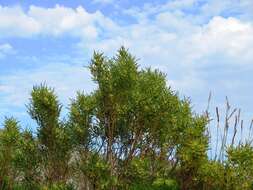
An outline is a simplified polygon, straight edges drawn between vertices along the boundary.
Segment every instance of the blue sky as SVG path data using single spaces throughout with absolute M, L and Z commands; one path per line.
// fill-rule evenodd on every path
M 19 1 L 10 0 L 6 1 L 0 0 L 0 122 L 2 123 L 4 116 L 13 116 L 19 119 L 24 126 L 32 127 L 34 125 L 26 114 L 25 105 L 28 101 L 30 91 L 33 85 L 45 82 L 50 86 L 54 87 L 63 105 L 67 107 L 69 103 L 69 98 L 73 98 L 77 90 L 83 90 L 88 93 L 94 89 L 94 85 L 91 81 L 89 72 L 83 67 L 88 64 L 94 50 L 104 51 L 107 56 L 112 56 L 121 45 L 125 46 L 140 59 L 139 63 L 141 67 L 147 67 L 158 68 L 167 74 L 168 85 L 179 92 L 181 96 L 191 97 L 193 109 L 200 113 L 206 108 L 209 91 L 212 91 L 213 97 L 211 109 L 217 106 L 223 107 L 227 95 L 232 105 L 242 108 L 244 120 L 249 121 L 253 116 L 253 85 L 252 81 L 253 65 L 253 0 L 160 0 L 156 1 L 142 0 L 93 0 L 59 1 L 49 0 L 37 1 L 33 0 Z

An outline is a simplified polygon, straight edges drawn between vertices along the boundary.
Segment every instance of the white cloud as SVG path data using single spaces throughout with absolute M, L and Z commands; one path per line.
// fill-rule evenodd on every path
M 148 22 L 122 27 L 118 33 L 112 32 L 114 34 L 109 38 L 100 40 L 95 43 L 91 44 L 91 49 L 98 49 L 110 54 L 116 50 L 121 44 L 125 45 L 137 55 L 149 63 L 169 66 L 175 61 L 188 67 L 193 66 L 195 62 L 206 57 L 216 56 L 218 54 L 228 58 L 234 59 L 233 63 L 241 63 L 239 64 L 249 63 L 253 58 L 253 23 L 241 21 L 233 17 L 225 18 L 219 16 L 214 17 L 207 23 L 201 26 L 190 23 L 186 19 L 168 12 L 166 13 L 159 13 L 154 21 L 152 19 Z M 152 59 L 158 59 L 158 62 Z
M 0 33 L 1 31 L 0 37 L 11 36 L 29 36 L 38 33 L 41 29 L 41 27 L 39 23 L 31 17 L 24 13 L 22 9 L 19 7 L 1 7 L 0 5 Z
M 18 7 L 0 7 L 0 37 L 11 36 L 20 36 L 47 35 L 58 36 L 66 34 L 73 36 L 80 37 L 80 46 L 90 50 L 96 49 L 103 50 L 110 54 L 114 51 L 121 45 L 125 45 L 133 50 L 140 57 L 149 57 L 161 57 L 165 60 L 161 60 L 159 64 L 169 64 L 164 62 L 169 57 L 171 61 L 192 63 L 202 58 L 216 54 L 221 54 L 232 57 L 244 55 L 245 62 L 250 60 L 253 46 L 253 28 L 252 23 L 240 20 L 232 17 L 226 18 L 219 16 L 212 17 L 207 23 L 201 25 L 194 21 L 195 18 L 182 12 L 182 9 L 191 7 L 198 2 L 195 0 L 188 0 L 186 1 L 177 0 L 171 1 L 164 5 L 151 6 L 146 4 L 143 9 L 131 9 L 126 12 L 139 20 L 136 24 L 123 26 L 105 16 L 99 11 L 92 13 L 87 12 L 83 7 L 71 8 L 57 5 L 53 8 L 44 8 L 31 5 L 27 12 Z M 210 9 L 218 6 L 222 11 L 224 8 L 223 4 L 217 3 L 205 4 L 199 8 L 202 10 Z M 229 1 L 224 2 L 227 5 Z M 153 14 L 153 18 L 149 17 Z
M 4 44 L 0 44 L 0 51 L 2 51 L 4 53 L 10 52 L 12 50 L 12 46 L 10 44 L 6 43 Z
M 110 4 L 114 2 L 114 0 L 93 0 L 94 3 L 106 4 Z
M 229 17 L 231 18 L 215 17 L 211 19 L 209 23 L 203 26 L 198 32 L 193 34 L 187 43 L 189 43 L 189 52 L 192 59 L 198 59 L 203 57 L 210 56 L 220 55 L 225 56 L 229 58 L 235 59 L 234 62 L 243 64 L 248 63 L 253 59 L 253 27 L 252 23 L 247 22 L 243 22 L 235 18 Z
M 112 21 L 104 16 L 101 12 L 97 11 L 93 13 L 89 13 L 82 7 L 78 7 L 74 9 L 58 5 L 53 8 L 45 8 L 34 6 L 30 6 L 29 10 L 26 12 L 19 7 L 0 7 L 0 37 L 12 36 L 25 37 L 29 37 L 35 35 L 50 35 L 57 36 L 65 34 L 69 34 L 75 36 L 81 37 L 85 39 L 93 39 L 97 38 L 100 28 L 104 30 L 108 30 L 110 28 L 114 28 L 116 27 Z
M 2 58 L 6 56 L 8 54 L 12 53 L 13 52 L 13 48 L 10 44 L 6 43 L 4 44 L 0 44 L 0 58 Z

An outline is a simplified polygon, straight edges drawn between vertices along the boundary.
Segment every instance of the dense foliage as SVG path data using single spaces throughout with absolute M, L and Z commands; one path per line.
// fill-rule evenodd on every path
M 76 189 L 95 190 L 189 190 L 197 189 L 210 190 L 232 190 L 253 189 L 253 149 L 250 143 L 241 143 L 227 147 L 227 143 L 222 143 L 223 157 L 213 159 L 208 153 L 210 138 L 208 128 L 209 119 L 207 114 L 197 115 L 192 112 L 190 103 L 188 99 L 182 99 L 166 85 L 166 76 L 157 70 L 145 69 L 140 69 L 135 58 L 126 49 L 121 48 L 114 58 L 107 58 L 101 53 L 95 52 L 89 67 L 94 81 L 97 86 L 96 90 L 88 95 L 78 91 L 76 98 L 72 99 L 67 117 L 62 120 L 60 116 L 62 107 L 54 90 L 43 84 L 33 88 L 27 109 L 30 116 L 37 124 L 37 130 L 29 131 L 20 126 L 18 121 L 13 118 L 6 118 L 3 126 L 0 130 L 0 190 L 42 190 L 46 189 L 57 190 L 72 190 Z

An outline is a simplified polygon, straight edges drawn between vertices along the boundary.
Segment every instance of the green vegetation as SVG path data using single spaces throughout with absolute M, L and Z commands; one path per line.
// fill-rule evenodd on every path
M 27 106 L 28 112 L 32 119 L 36 121 L 38 126 L 36 132 L 23 129 L 15 118 L 6 118 L 3 126 L 0 130 L 0 190 L 72 190 L 76 189 L 93 190 L 227 190 L 240 190 L 253 189 L 253 149 L 249 142 L 236 143 L 234 139 L 229 146 L 227 142 L 229 119 L 236 111 L 229 112 L 231 107 L 228 105 L 224 132 L 217 135 L 223 134 L 221 141 L 216 147 L 221 143 L 221 148 L 216 148 L 215 156 L 211 157 L 208 153 L 210 146 L 209 114 L 198 115 L 192 112 L 189 99 L 180 99 L 178 95 L 167 86 L 165 75 L 157 70 L 145 69 L 140 69 L 135 58 L 126 49 L 121 48 L 114 58 L 107 58 L 101 53 L 95 52 L 89 67 L 97 89 L 89 94 L 78 92 L 76 98 L 72 99 L 67 117 L 61 120 L 60 116 L 62 107 L 54 90 L 44 85 L 35 86 L 32 90 L 30 100 Z M 236 120 L 234 136 L 236 136 L 236 127 L 240 121 L 236 114 Z M 217 132 L 221 130 L 218 119 Z M 217 118 L 219 114 L 217 110 Z

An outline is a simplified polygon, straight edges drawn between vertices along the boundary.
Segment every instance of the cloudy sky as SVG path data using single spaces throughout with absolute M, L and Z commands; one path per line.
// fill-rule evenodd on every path
M 0 0 L 0 123 L 7 116 L 13 115 L 26 125 L 31 124 L 26 113 L 25 105 L 28 101 L 29 93 L 33 85 L 45 82 L 56 90 L 62 103 L 67 107 L 70 97 L 74 97 L 77 90 L 83 90 L 88 93 L 93 89 L 94 85 L 91 81 L 89 73 L 84 66 L 88 65 L 93 51 L 98 50 L 103 51 L 107 56 L 112 56 L 121 45 L 126 46 L 138 58 L 141 67 L 147 67 L 158 68 L 167 74 L 168 85 L 179 92 L 181 96 L 191 97 L 193 109 L 200 113 L 206 106 L 209 92 L 212 91 L 213 97 L 212 105 L 222 105 L 227 95 L 232 104 L 241 107 L 246 118 L 250 119 L 253 115 L 253 4 L 253 0 L 137 0 L 78 0 L 72 1 L 40 0 L 23 0 L 19 1 L 9 0 Z

